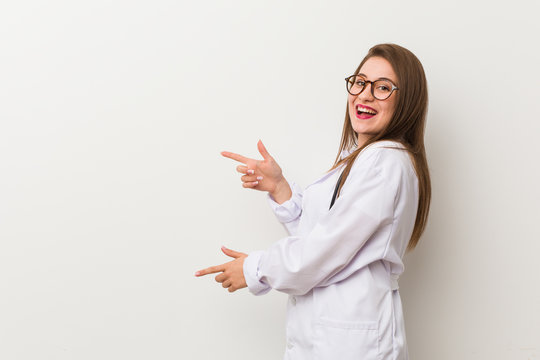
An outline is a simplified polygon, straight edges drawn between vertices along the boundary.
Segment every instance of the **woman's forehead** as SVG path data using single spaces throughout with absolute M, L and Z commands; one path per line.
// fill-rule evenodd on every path
M 363 64 L 359 72 L 361 74 L 372 80 L 382 78 L 387 78 L 396 81 L 397 77 L 390 63 L 386 59 L 379 57 L 371 57 Z

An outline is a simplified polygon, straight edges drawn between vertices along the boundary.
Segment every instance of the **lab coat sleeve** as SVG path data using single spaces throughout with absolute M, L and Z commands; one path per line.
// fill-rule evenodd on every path
M 319 221 L 309 233 L 304 236 L 290 236 L 283 238 L 264 251 L 253 251 L 244 260 L 244 273 L 249 291 L 255 295 L 266 294 L 271 288 L 292 295 L 303 295 L 319 284 L 328 284 L 328 280 L 345 268 L 366 243 L 376 232 L 388 226 L 392 227 L 394 210 L 394 200 L 399 190 L 401 166 L 396 166 L 387 150 L 376 148 L 359 164 L 355 162 L 341 191 L 332 208 L 320 217 Z
M 267 192 L 267 199 L 270 206 L 279 222 L 282 224 L 289 235 L 296 235 L 302 211 L 302 200 L 303 192 L 300 186 L 296 182 L 291 182 L 291 187 L 292 195 L 290 199 L 279 205 L 272 196 Z

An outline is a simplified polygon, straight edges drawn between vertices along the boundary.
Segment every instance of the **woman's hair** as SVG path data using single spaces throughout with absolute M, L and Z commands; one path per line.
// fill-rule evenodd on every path
M 342 180 L 338 186 L 338 195 L 345 181 L 356 158 L 362 149 L 376 141 L 389 140 L 400 142 L 410 154 L 419 182 L 419 194 L 418 209 L 414 228 L 407 248 L 407 252 L 415 248 L 426 226 L 430 206 L 431 194 L 431 184 L 424 144 L 424 134 L 428 101 L 427 84 L 424 71 L 420 62 L 412 52 L 395 44 L 380 44 L 371 48 L 354 73 L 357 74 L 366 61 L 372 57 L 381 57 L 388 61 L 396 74 L 399 90 L 393 95 L 398 97 L 394 112 L 388 124 L 377 134 L 372 137 L 348 156 L 340 160 L 341 151 L 350 150 L 357 145 L 357 135 L 351 124 L 348 101 L 340 146 L 336 160 L 330 171 L 345 163 Z

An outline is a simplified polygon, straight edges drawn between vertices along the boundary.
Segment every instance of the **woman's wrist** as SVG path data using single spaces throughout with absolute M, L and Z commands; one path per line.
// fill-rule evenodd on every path
M 288 200 L 292 197 L 292 191 L 290 186 L 284 177 L 283 179 L 276 184 L 276 187 L 274 191 L 269 194 L 275 199 L 273 200 L 279 204 L 281 204 Z

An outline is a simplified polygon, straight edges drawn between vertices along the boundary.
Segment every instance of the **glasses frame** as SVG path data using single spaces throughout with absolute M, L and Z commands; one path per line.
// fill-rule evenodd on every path
M 370 90 L 372 95 L 375 99 L 383 101 L 388 99 L 392 94 L 395 90 L 399 90 L 399 89 L 392 81 L 385 79 L 377 80 L 373 81 L 367 80 L 363 80 L 366 84 L 363 88 L 358 94 L 354 94 L 349 91 L 349 80 L 353 77 L 360 76 L 358 75 L 352 75 L 345 78 L 346 84 L 346 88 L 348 93 L 353 96 L 357 96 L 363 92 L 366 88 L 367 87 L 367 83 L 370 83 Z M 392 86 L 391 90 L 389 94 L 386 98 L 382 99 L 379 98 L 375 96 L 374 91 L 374 83 L 378 81 L 385 81 L 389 82 Z

